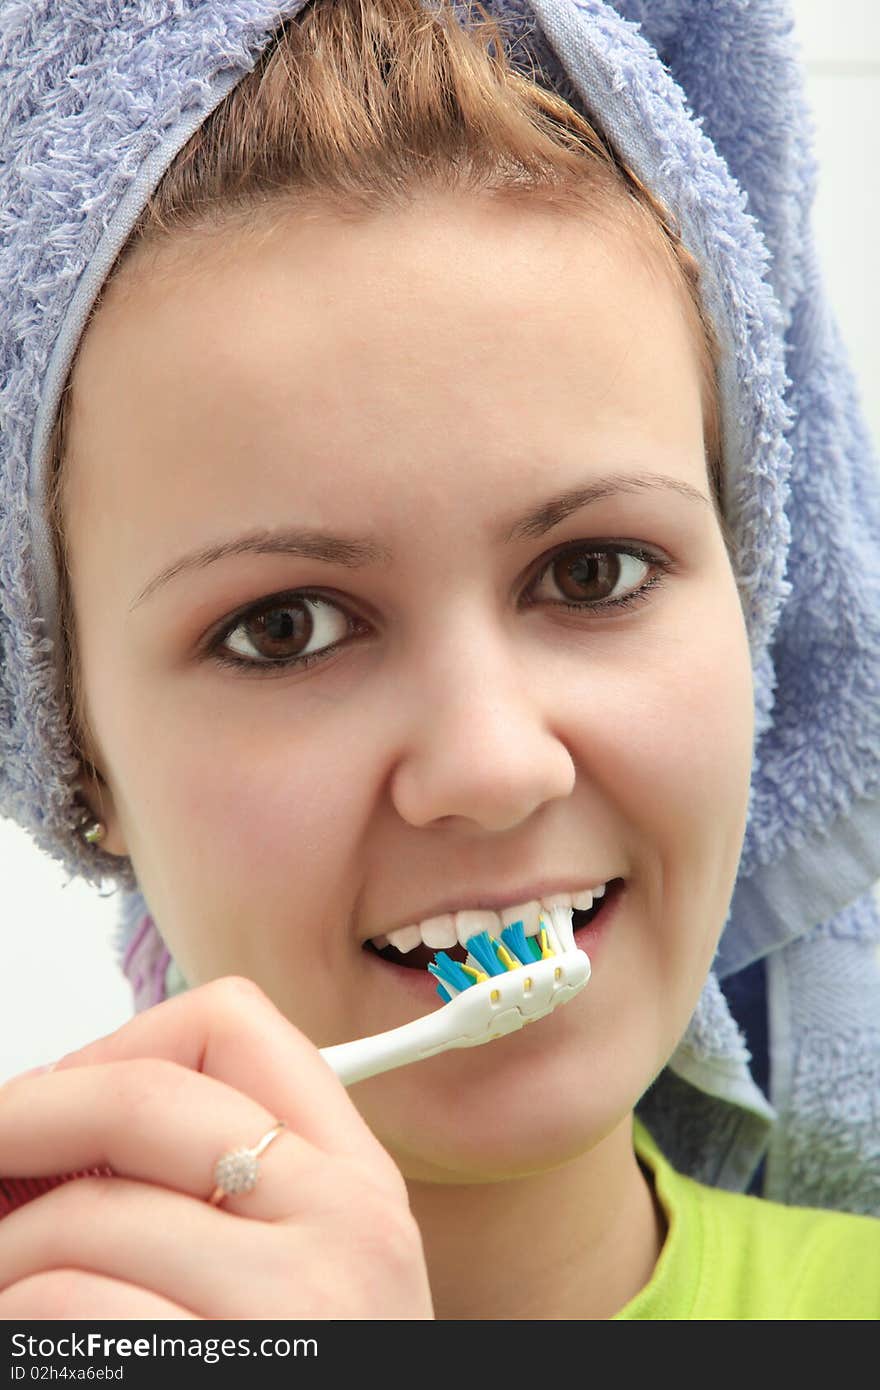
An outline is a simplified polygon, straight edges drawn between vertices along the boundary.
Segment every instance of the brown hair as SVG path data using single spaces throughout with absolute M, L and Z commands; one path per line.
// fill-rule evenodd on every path
M 151 246 L 185 232 L 224 233 L 233 223 L 256 228 L 269 212 L 303 204 L 349 219 L 405 207 L 426 188 L 481 193 L 527 206 L 539 204 L 607 227 L 627 223 L 661 259 L 680 288 L 701 355 L 707 470 L 715 512 L 729 553 L 734 547 L 724 518 L 717 340 L 701 301 L 699 267 L 682 243 L 673 219 L 615 153 L 609 141 L 566 100 L 544 87 L 515 67 L 516 44 L 506 25 L 489 16 L 481 4 L 437 0 L 312 0 L 295 17 L 282 23 L 248 75 L 223 100 L 179 152 L 140 215 L 105 282 L 105 289 L 135 248 Z M 80 680 L 64 521 L 64 459 L 74 358 L 52 436 L 48 499 L 59 573 L 64 670 L 75 748 L 88 765 L 94 754 Z

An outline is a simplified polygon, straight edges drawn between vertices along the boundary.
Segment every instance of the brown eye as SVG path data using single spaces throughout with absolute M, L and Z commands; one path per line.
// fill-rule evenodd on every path
M 259 655 L 269 659 L 278 659 L 300 654 L 311 636 L 314 624 L 305 604 L 272 609 L 266 613 L 254 615 L 240 625 L 246 637 Z
M 303 598 L 277 603 L 253 611 L 242 618 L 221 643 L 221 647 L 243 658 L 250 658 L 257 664 L 292 661 L 331 646 L 348 635 L 351 629 L 351 620 L 335 605 L 320 598 Z
M 561 553 L 552 559 L 541 576 L 535 596 L 541 599 L 559 597 L 572 604 L 581 604 L 586 608 L 592 606 L 615 605 L 624 601 L 623 596 L 640 587 L 651 567 L 648 557 L 629 552 L 610 550 L 591 551 L 582 548 Z M 540 592 L 541 588 L 549 579 L 555 587 L 556 593 Z
M 616 553 L 604 552 L 595 555 L 576 553 L 559 557 L 552 563 L 553 576 L 563 594 L 574 601 L 595 600 L 601 601 L 612 594 L 620 572 L 620 558 Z

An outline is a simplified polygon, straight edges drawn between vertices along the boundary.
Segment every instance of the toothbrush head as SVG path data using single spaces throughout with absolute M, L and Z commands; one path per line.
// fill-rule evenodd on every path
M 442 950 L 435 951 L 435 961 L 428 965 L 428 970 L 438 981 L 437 992 L 445 1002 L 450 1002 L 458 994 L 493 977 L 502 977 L 507 973 L 576 950 L 571 922 L 571 911 L 555 908 L 540 916 L 537 934 L 527 936 L 522 921 L 506 926 L 497 938 L 484 931 L 468 938 L 465 948 L 467 955 L 463 964 Z
M 504 928 L 498 939 L 483 931 L 466 942 L 467 959 L 462 963 L 440 950 L 427 970 L 438 980 L 437 992 L 447 1005 L 454 1003 L 462 1021 L 458 1025 L 461 1039 L 458 1045 L 467 1046 L 498 1037 L 549 1014 L 557 1005 L 573 998 L 589 981 L 591 970 L 589 957 L 575 946 L 570 910 L 554 908 L 542 915 L 537 936 L 527 936 L 521 921 Z
M 527 937 L 520 922 L 504 929 L 499 940 L 481 932 L 467 941 L 467 957 L 463 964 L 439 950 L 428 970 L 435 976 L 444 1007 L 387 1032 L 320 1049 L 322 1056 L 345 1086 L 456 1048 L 473 1047 L 512 1032 L 544 1016 L 579 993 L 590 979 L 590 958 L 575 945 L 571 909 L 553 908 L 543 915 L 537 939 Z

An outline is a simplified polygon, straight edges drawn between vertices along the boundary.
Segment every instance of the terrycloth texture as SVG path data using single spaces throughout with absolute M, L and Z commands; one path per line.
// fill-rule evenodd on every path
M 788 6 L 780 0 L 618 0 L 497 0 L 486 7 L 510 21 L 512 61 L 597 119 L 638 174 L 679 217 L 685 241 L 702 265 L 707 303 L 723 345 L 722 393 L 727 511 L 736 539 L 735 567 L 754 666 L 756 740 L 749 819 L 737 882 L 715 968 L 720 978 L 769 957 L 773 1111 L 750 1078 L 743 1042 L 713 976 L 677 1055 L 645 1099 L 661 1146 L 686 1171 L 743 1187 L 768 1141 L 769 1196 L 863 1209 L 858 1173 L 878 1169 L 880 1122 L 871 1088 L 880 1051 L 880 979 L 876 968 L 877 906 L 868 891 L 880 872 L 880 476 L 865 430 L 845 354 L 823 294 L 809 222 L 816 173 Z M 78 841 L 70 787 L 75 771 L 57 668 L 56 575 L 42 504 L 46 444 L 72 357 L 98 290 L 152 188 L 189 135 L 256 60 L 278 18 L 296 14 L 301 4 L 203 0 L 6 0 L 0 11 L 0 518 L 0 811 L 20 821 L 45 851 L 94 883 L 109 875 L 124 890 L 119 949 L 141 973 L 138 1003 L 158 997 L 170 966 L 129 866 Z M 834 1158 L 811 1162 L 834 1129 Z M 855 1053 L 848 1050 L 855 1018 L 865 1018 Z M 833 1006 L 822 987 L 834 976 Z

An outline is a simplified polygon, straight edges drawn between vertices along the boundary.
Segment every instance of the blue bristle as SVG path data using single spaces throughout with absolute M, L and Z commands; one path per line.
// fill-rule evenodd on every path
M 532 963 L 533 955 L 525 933 L 523 923 L 519 921 L 504 928 L 501 933 L 501 938 L 512 954 L 522 964 Z
M 446 1002 L 451 1002 L 453 997 L 442 983 L 438 983 L 436 993 Z
M 436 951 L 435 956 L 435 961 L 427 966 L 428 970 L 438 979 L 452 985 L 455 990 L 460 992 L 472 986 L 474 981 L 454 958 L 442 951 Z
M 502 975 L 507 973 L 506 969 L 498 959 L 489 933 L 484 931 L 468 939 L 466 948 L 486 973 L 490 976 Z

